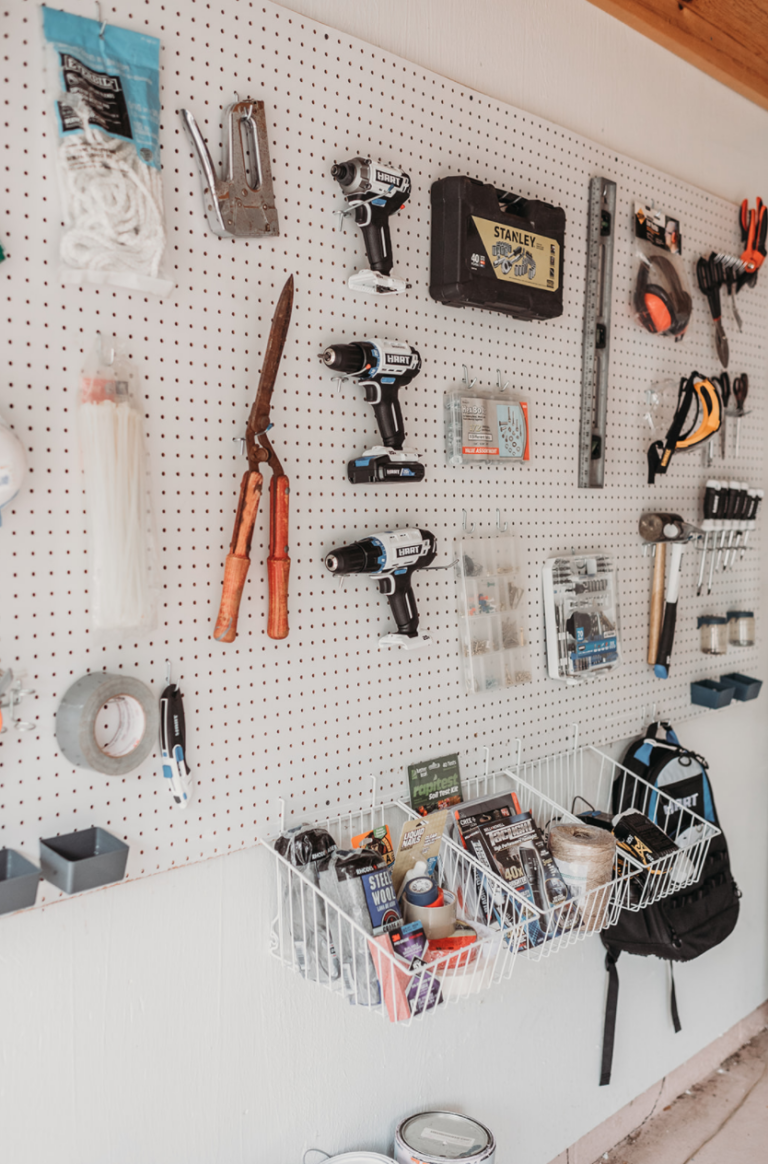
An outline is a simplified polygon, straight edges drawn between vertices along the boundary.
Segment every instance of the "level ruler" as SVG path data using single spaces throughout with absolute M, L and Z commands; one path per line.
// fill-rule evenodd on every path
M 600 488 L 604 487 L 605 449 L 612 285 L 614 235 L 615 229 L 616 183 L 597 175 L 590 180 L 589 194 L 586 296 L 584 319 L 581 412 L 578 485 L 583 488 Z

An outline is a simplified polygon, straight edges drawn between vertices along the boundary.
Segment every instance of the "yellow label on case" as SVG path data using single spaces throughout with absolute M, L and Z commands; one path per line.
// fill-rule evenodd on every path
M 553 292 L 559 288 L 560 244 L 554 239 L 472 215 L 472 220 L 477 230 L 495 275 L 503 281 L 526 285 Z

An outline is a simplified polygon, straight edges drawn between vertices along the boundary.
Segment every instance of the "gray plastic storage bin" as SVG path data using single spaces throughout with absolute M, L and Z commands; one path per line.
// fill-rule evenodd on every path
M 65 893 L 72 894 L 121 880 L 124 876 L 129 848 L 125 843 L 98 826 L 88 829 L 40 841 L 41 865 L 43 876 Z
M 40 880 L 40 870 L 19 853 L 3 847 L 0 851 L 0 914 L 17 911 L 34 905 Z
M 757 698 L 760 692 L 762 685 L 762 681 L 758 679 L 737 673 L 729 673 L 720 677 L 721 684 L 729 686 L 733 689 L 734 698 L 741 701 L 748 701 Z
M 705 679 L 698 681 L 692 682 L 690 686 L 692 703 L 714 709 L 718 709 L 727 706 L 732 700 L 734 693 L 734 688 L 726 683 Z

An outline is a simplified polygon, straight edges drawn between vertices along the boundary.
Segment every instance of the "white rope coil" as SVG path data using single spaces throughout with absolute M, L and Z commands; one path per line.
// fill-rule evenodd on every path
M 165 246 L 161 174 L 159 170 L 146 165 L 139 159 L 134 143 L 111 137 L 85 121 L 82 134 L 67 134 L 60 145 L 60 165 L 70 221 L 61 242 L 61 259 L 72 268 L 134 273 L 152 278 L 157 278 Z

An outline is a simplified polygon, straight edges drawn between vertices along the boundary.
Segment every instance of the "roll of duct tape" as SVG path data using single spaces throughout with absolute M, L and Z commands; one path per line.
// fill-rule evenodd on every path
M 139 767 L 156 746 L 159 729 L 159 713 L 157 701 L 147 686 L 132 677 L 89 672 L 68 689 L 59 705 L 56 716 L 56 737 L 61 752 L 75 766 L 88 768 L 109 776 L 122 776 Z
M 421 921 L 427 940 L 445 938 L 452 934 L 456 925 L 456 897 L 451 891 L 444 890 L 444 904 L 440 906 L 420 906 L 412 903 L 406 898 L 404 905 L 404 914 L 406 921 L 410 922 Z

